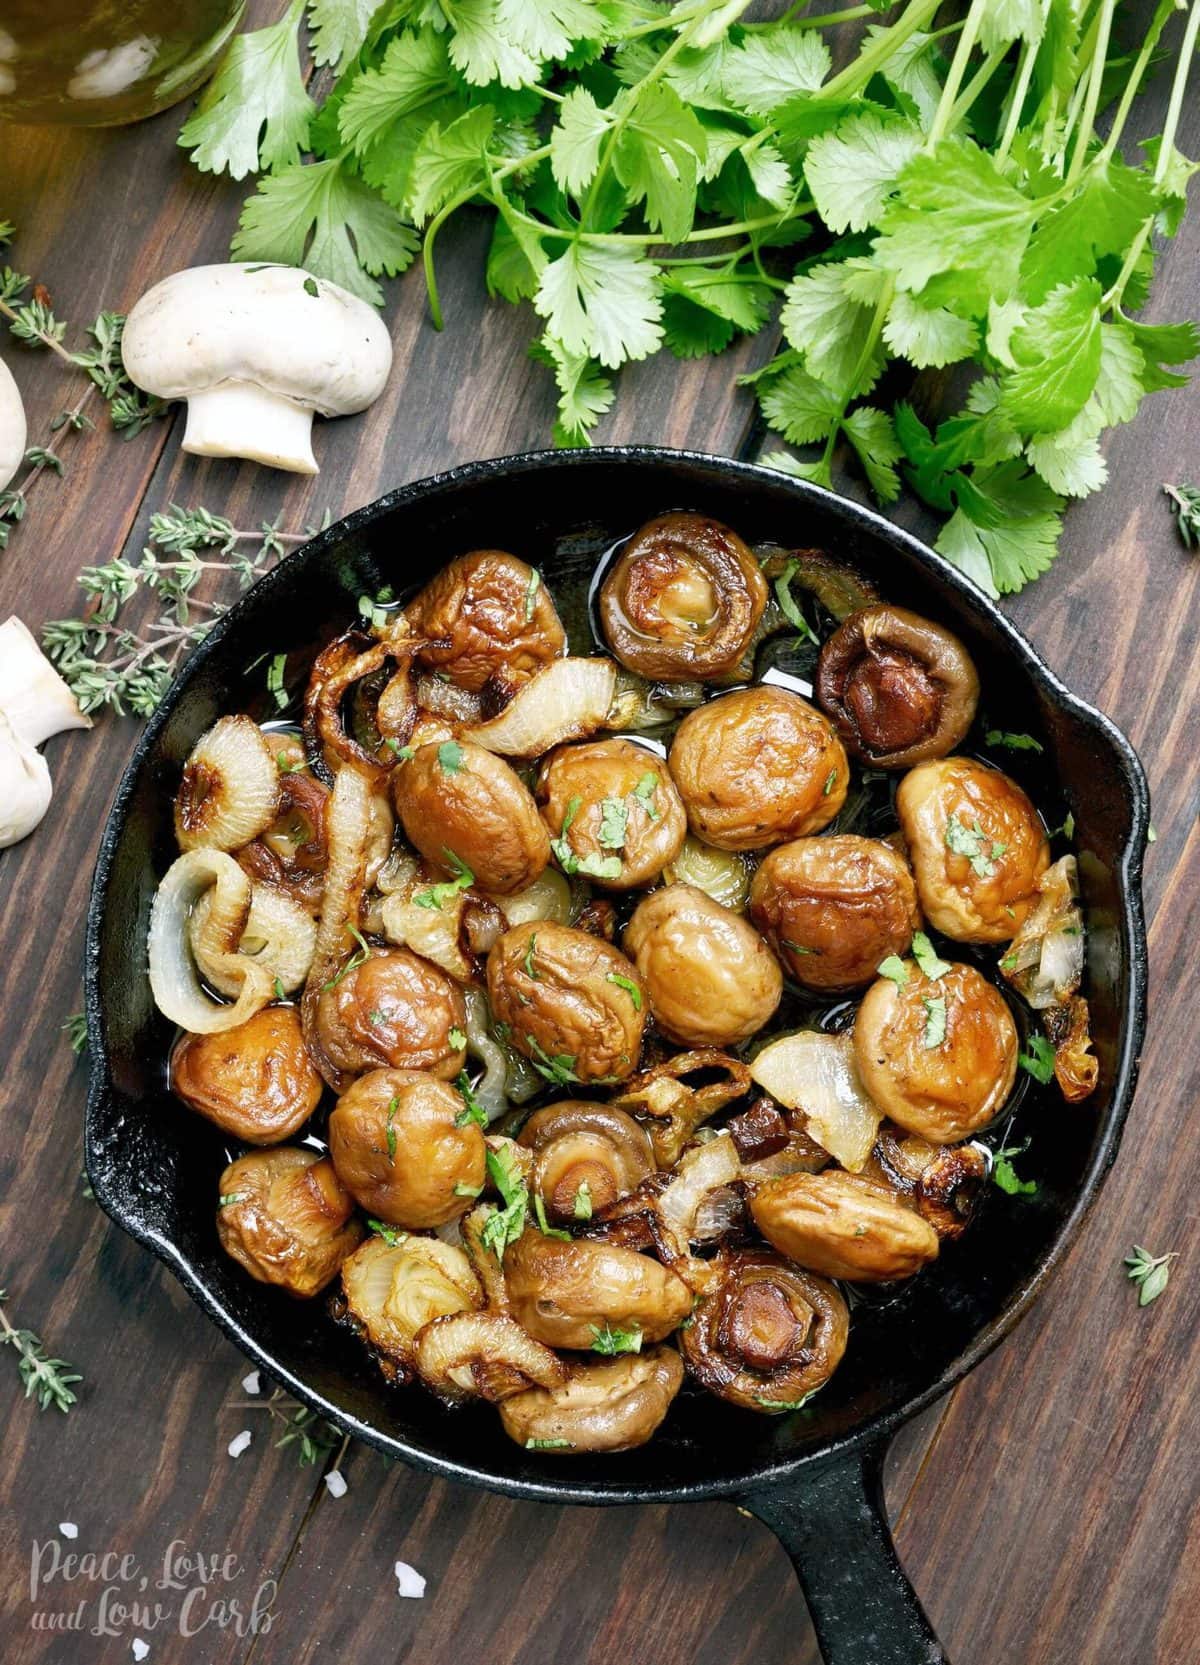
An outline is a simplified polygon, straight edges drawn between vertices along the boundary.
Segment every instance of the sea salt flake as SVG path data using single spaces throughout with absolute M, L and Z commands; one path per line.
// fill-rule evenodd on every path
M 78 1537 L 78 1527 L 74 1522 L 59 1522 L 58 1531 L 65 1538 L 73 1540 Z
M 237 1459 L 250 1445 L 252 1440 L 251 1430 L 241 1430 L 230 1442 L 227 1449 L 229 1457 Z
M 148 1656 L 150 1652 L 149 1646 L 145 1641 L 140 1638 L 134 1638 L 131 1644 L 131 1649 L 133 1657 L 136 1661 L 144 1661 Z
M 426 1579 L 410 1565 L 402 1561 L 396 1561 L 394 1570 L 398 1583 L 398 1594 L 404 1598 L 419 1599 L 423 1597 L 426 1589 Z
M 257 1369 L 252 1371 L 243 1378 L 241 1384 L 244 1391 L 248 1396 L 257 1396 L 261 1391 L 260 1373 Z
M 330 1495 L 336 1498 L 343 1497 L 347 1491 L 347 1483 L 340 1470 L 332 1470 L 324 1476 L 324 1483 Z

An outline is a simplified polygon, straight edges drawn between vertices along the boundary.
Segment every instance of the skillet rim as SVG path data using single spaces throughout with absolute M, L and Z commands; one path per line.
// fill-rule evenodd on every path
M 1015 1328 L 1054 1277 L 1081 1230 L 1115 1160 L 1136 1084 L 1146 1023 L 1148 956 L 1141 887 L 1149 821 L 1149 789 L 1143 765 L 1129 740 L 1113 721 L 1066 686 L 996 603 L 928 545 L 871 508 L 774 469 L 705 452 L 644 445 L 613 445 L 573 451 L 538 450 L 462 464 L 395 488 L 322 530 L 238 598 L 188 658 L 140 736 L 122 775 L 101 836 L 89 899 L 85 955 L 85 1003 L 91 1071 L 85 1115 L 85 1163 L 96 1200 L 113 1221 L 162 1260 L 209 1319 L 241 1350 L 303 1404 L 376 1449 L 441 1478 L 534 1501 L 591 1505 L 738 1498 L 794 1478 L 812 1464 L 827 1464 L 885 1445 L 899 1428 L 955 1386 Z M 831 517 L 912 557 L 937 582 L 984 616 L 1054 706 L 1108 745 L 1118 764 L 1130 807 L 1129 835 L 1114 867 L 1122 950 L 1128 970 L 1128 1009 L 1119 1040 L 1112 1098 L 1092 1160 L 1045 1256 L 1006 1306 L 926 1388 L 853 1428 L 794 1457 L 753 1465 L 737 1477 L 649 1486 L 618 1478 L 602 1484 L 514 1477 L 446 1458 L 373 1427 L 335 1405 L 274 1359 L 229 1312 L 176 1244 L 128 1212 L 121 1198 L 108 1194 L 96 1146 L 100 1110 L 114 1087 L 104 1037 L 104 1007 L 99 975 L 100 940 L 110 874 L 142 764 L 197 673 L 250 606 L 262 606 L 262 591 L 285 586 L 292 562 L 311 558 L 404 504 L 500 476 L 615 463 L 668 469 L 683 464 L 731 481 L 763 483 L 801 503 L 818 503 Z

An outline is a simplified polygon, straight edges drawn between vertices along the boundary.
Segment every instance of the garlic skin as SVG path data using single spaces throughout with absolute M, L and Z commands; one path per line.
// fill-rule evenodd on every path
M 72 729 L 91 729 L 93 720 L 83 713 L 70 689 L 42 651 L 33 635 L 17 616 L 12 615 L 0 625 L 0 706 L 19 737 L 34 747 L 60 732 Z
M 16 384 L 6 365 L 0 359 L 0 489 L 6 487 L 17 471 L 24 457 L 27 438 L 27 426 L 22 400 Z
M 51 801 L 52 787 L 48 768 L 44 759 L 34 746 L 18 734 L 5 712 L 0 707 L 0 849 L 10 847 L 28 836 L 44 817 Z

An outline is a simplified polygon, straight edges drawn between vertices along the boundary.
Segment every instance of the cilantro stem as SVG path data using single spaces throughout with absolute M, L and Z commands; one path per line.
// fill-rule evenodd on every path
M 952 106 L 947 126 L 950 132 L 962 122 L 1006 57 L 1011 43 L 1006 42 L 994 49 L 984 61 L 961 95 Z
M 940 0 L 911 0 L 907 10 L 891 27 L 885 30 L 844 69 L 821 87 L 813 96 L 814 100 L 839 99 L 861 90 L 876 72 L 910 36 L 919 30 L 938 10 Z
M 923 147 L 927 153 L 932 151 L 952 126 L 956 101 L 982 23 L 988 0 L 972 0 L 938 104 Z
M 797 28 L 818 28 L 832 26 L 866 16 L 877 15 L 878 9 L 875 5 L 863 4 L 851 6 L 841 10 L 807 17 L 797 16 L 811 0 L 799 0 L 798 4 L 791 6 L 778 21 L 783 24 L 794 23 Z M 760 25 L 745 25 L 750 28 L 757 27 L 770 28 L 771 23 Z
M 1040 41 L 1036 43 L 1027 38 L 1022 42 L 1021 55 L 1017 75 L 1011 88 L 1004 130 L 997 151 L 997 160 L 1001 162 L 1006 159 L 1017 134 L 1025 102 L 1040 48 Z
M 1087 152 L 1092 136 L 1107 59 L 1111 28 L 1116 0 L 1103 0 L 1096 24 L 1097 38 L 1089 75 L 1086 82 L 1086 93 L 1080 125 L 1065 182 L 1070 187 L 1077 183 L 1087 158 Z
M 611 164 L 616 145 L 624 128 L 634 113 L 642 93 L 659 80 L 671 63 L 687 45 L 687 32 L 682 29 L 645 74 L 623 94 L 622 105 L 607 133 L 596 172 L 589 186 L 580 217 L 580 229 L 586 226 L 595 204 L 599 190 Z
M 1097 160 L 1102 164 L 1107 162 L 1113 155 L 1170 12 L 1160 5 L 1143 41 L 1141 49 L 1124 87 L 1112 123 L 1108 137 Z

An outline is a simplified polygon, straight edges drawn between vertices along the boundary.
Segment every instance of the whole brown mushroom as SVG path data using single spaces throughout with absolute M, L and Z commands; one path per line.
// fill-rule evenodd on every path
M 322 989 L 316 1001 L 316 1026 L 320 1043 L 332 1065 L 350 1076 L 381 1067 L 427 1071 L 441 1079 L 451 1079 L 461 1069 L 465 1055 L 465 1002 L 461 991 L 451 978 L 425 959 L 405 949 L 374 949 L 356 965 L 352 964 Z
M 465 1102 L 454 1088 L 421 1072 L 379 1068 L 360 1077 L 342 1094 L 328 1121 L 329 1152 L 340 1179 L 367 1214 L 413 1231 L 440 1226 L 466 1212 L 482 1187 L 486 1176 L 486 1149 L 481 1128 L 471 1119 L 461 1123 Z
M 906 609 L 879 603 L 851 614 L 824 643 L 818 661 L 815 689 L 818 702 L 833 720 L 846 749 L 875 768 L 898 769 L 947 754 L 963 740 L 974 718 L 980 689 L 974 664 L 963 645 L 950 631 Z
M 779 1252 L 798 1265 L 832 1278 L 869 1282 L 886 1281 L 909 1277 L 938 1255 L 938 1233 L 891 1188 L 873 1179 L 832 1169 L 813 1174 L 799 1172 L 760 1182 L 751 1186 L 751 1213 L 762 1234 Z
M 530 1335 L 550 1348 L 612 1350 L 622 1344 L 612 1339 L 621 1335 L 645 1342 L 660 1341 L 678 1326 L 692 1309 L 692 1293 L 681 1278 L 656 1260 L 626 1248 L 593 1241 L 564 1240 L 529 1229 L 504 1254 L 504 1275 L 512 1314 Z
M 220 1178 L 217 1230 L 221 1247 L 257 1281 L 276 1285 L 299 1297 L 312 1297 L 327 1285 L 364 1236 L 364 1227 L 354 1212 L 354 1200 L 339 1180 L 332 1163 L 312 1149 L 282 1146 L 247 1154 L 226 1167 Z
M 863 1084 L 876 1106 L 903 1128 L 936 1144 L 951 1144 L 970 1137 L 997 1117 L 1013 1087 L 1020 1041 L 1012 1015 L 1001 993 L 970 965 L 952 965 L 935 979 L 926 976 L 913 961 L 904 961 L 896 978 L 882 977 L 867 991 L 856 1016 L 853 1039 L 855 1061 Z
M 749 910 L 751 918 L 770 943 L 791 977 L 804 987 L 827 993 L 843 993 L 873 980 L 878 964 L 890 955 L 906 953 L 921 922 L 913 876 L 899 854 L 880 840 L 844 834 L 796 840 L 770 851 L 757 870 L 751 888 Z
M 520 1446 L 553 1454 L 626 1451 L 645 1444 L 661 1424 L 683 1380 L 683 1367 L 678 1354 L 668 1347 L 658 1347 L 633 1355 L 571 1364 L 561 1387 L 531 1389 L 503 1400 L 499 1413 L 506 1433 Z
M 1038 883 L 1049 864 L 1049 848 L 1043 823 L 1030 799 L 1016 782 L 998 770 L 964 756 L 919 764 L 901 780 L 895 802 L 924 914 L 937 929 L 953 939 L 966 942 L 1006 942 L 1013 938 L 1038 899 Z
M 680 1332 L 679 1344 L 690 1373 L 706 1388 L 732 1403 L 770 1415 L 795 1409 L 827 1382 L 844 1354 L 850 1320 L 845 1300 L 832 1284 L 767 1250 L 721 1250 L 715 1262 L 715 1278 L 698 1303 L 691 1324 Z
M 625 1111 L 592 1101 L 563 1100 L 535 1111 L 520 1131 L 519 1144 L 534 1153 L 533 1188 L 541 1197 L 548 1214 L 558 1220 L 585 1220 L 634 1190 L 655 1171 L 654 1155 L 647 1132 Z
M 583 931 L 542 920 L 513 927 L 502 936 L 489 955 L 487 973 L 489 998 L 494 1019 L 505 1025 L 512 1043 L 547 1079 L 557 1084 L 625 1080 L 637 1067 L 646 1015 L 644 990 L 633 964 L 613 946 Z
M 607 888 L 624 891 L 651 883 L 679 853 L 687 830 L 684 807 L 664 762 L 654 754 L 626 739 L 609 740 L 559 747 L 541 764 L 536 791 L 544 823 L 554 841 L 554 856 L 565 873 L 580 873 Z
M 177 1098 L 234 1137 L 254 1145 L 272 1145 L 294 1134 L 315 1111 L 323 1090 L 323 1082 L 306 1049 L 297 1008 L 286 1006 L 268 1006 L 237 1027 L 217 1033 L 184 1035 L 171 1056 L 171 1086 Z
M 478 550 L 449 562 L 404 610 L 413 633 L 428 640 L 419 653 L 420 664 L 443 674 L 461 688 L 477 692 L 489 684 L 508 694 L 565 649 L 565 635 L 553 601 L 535 569 L 513 555 L 497 550 Z
M 392 796 L 408 840 L 435 866 L 462 878 L 465 867 L 482 890 L 505 894 L 524 890 L 538 878 L 550 859 L 550 842 L 532 796 L 510 765 L 495 754 L 471 743 L 452 740 L 420 746 L 409 760 L 398 765 L 392 775 Z
M 695 513 L 675 512 L 652 519 L 628 541 L 600 589 L 600 612 L 605 636 L 616 658 L 629 670 L 653 680 L 680 681 L 720 678 L 735 671 L 751 644 L 768 599 L 768 588 L 757 560 L 738 535 L 715 520 Z
M 767 1023 L 781 1000 L 783 983 L 778 963 L 763 940 L 747 921 L 691 886 L 676 884 L 654 891 L 640 902 L 625 931 L 624 945 L 636 965 L 658 1027 L 672 1040 L 695 1047 L 724 1047 L 747 1039 Z
M 836 816 L 845 799 L 850 774 L 845 752 L 827 718 L 801 697 L 775 685 L 763 685 L 726 694 L 689 713 L 677 731 L 669 756 L 669 767 L 685 805 L 691 830 L 699 839 L 726 850 L 747 850 L 776 844 L 820 830 Z

